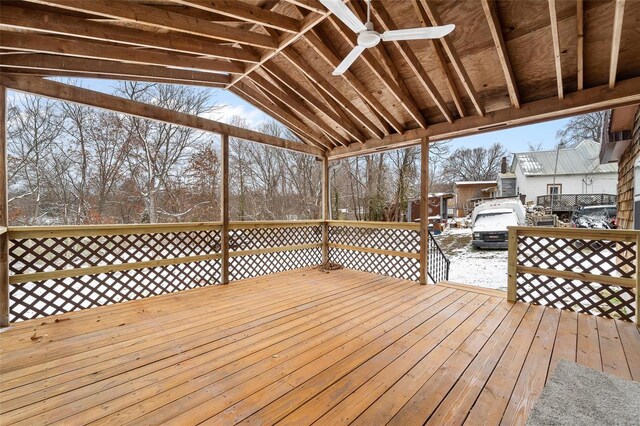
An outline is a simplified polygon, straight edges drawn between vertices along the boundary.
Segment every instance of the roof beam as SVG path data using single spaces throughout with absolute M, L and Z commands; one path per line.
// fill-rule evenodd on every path
M 453 117 L 446 103 L 429 77 L 407 41 L 393 41 L 394 44 L 405 60 L 415 75 L 417 79 L 432 99 L 446 120 L 452 123 Z M 382 27 L 385 30 L 398 29 L 396 25 L 381 2 L 376 4 L 375 9 L 372 8 Z
M 268 36 L 222 24 L 215 23 L 190 16 L 132 2 L 119 1 L 71 0 L 26 0 L 31 2 L 102 16 L 108 18 L 140 23 L 167 30 L 175 31 L 209 38 L 258 47 L 273 49 L 277 48 L 277 41 Z
M 389 71 L 395 82 L 397 89 L 392 91 L 392 93 L 412 118 L 417 122 L 420 127 L 426 128 L 428 124 L 426 120 L 420 111 L 413 97 L 403 81 L 395 64 L 389 56 L 383 43 L 379 43 L 374 49 L 382 59 L 385 66 Z M 361 19 L 366 20 L 366 15 L 358 3 L 355 2 L 351 4 L 356 13 Z M 354 36 L 355 38 L 355 34 L 351 33 Z
M 318 71 L 307 65 L 297 53 L 290 48 L 283 51 L 282 54 L 305 75 L 334 99 L 342 107 L 374 135 L 380 137 L 383 135 L 381 131 L 358 109 L 337 89 L 323 78 Z
M 583 0 L 576 0 L 577 2 L 577 48 L 577 90 L 583 90 L 584 86 L 584 7 Z
M 559 99 L 563 99 L 564 95 L 563 84 L 561 60 L 558 25 L 556 5 L 556 0 L 548 0 L 550 16 L 550 25 L 552 34 L 553 48 L 558 94 Z
M 295 19 L 288 16 L 246 3 L 241 3 L 236 0 L 172 0 L 173 2 L 207 11 L 213 12 L 221 15 L 242 20 L 246 22 L 260 25 L 282 31 L 297 33 L 300 29 L 300 23 Z
M 457 119 L 453 124 L 445 123 L 432 124 L 428 129 L 418 129 L 410 130 L 401 135 L 390 135 L 382 139 L 372 139 L 363 144 L 353 144 L 348 147 L 336 147 L 329 154 L 329 158 L 336 159 L 417 145 L 422 137 L 429 137 L 431 141 L 443 140 L 547 121 L 612 108 L 640 103 L 640 77 L 618 82 L 613 89 L 605 85 L 567 94 L 563 99 L 554 97 L 522 104 L 520 109 L 510 108 L 493 111 L 482 117 L 478 116 L 473 116 Z
M 482 0 L 482 5 L 496 49 L 505 78 L 512 106 L 519 108 L 520 104 L 517 86 L 512 69 L 511 64 L 501 28 L 497 7 L 495 0 Z
M 164 34 L 89 20 L 51 12 L 39 11 L 36 15 L 33 10 L 4 5 L 0 17 L 0 23 L 10 27 L 36 30 L 54 34 L 85 38 L 95 40 L 113 42 L 183 53 L 199 55 L 215 58 L 255 63 L 259 61 L 259 56 L 242 49 L 223 45 L 206 39 L 183 35 L 176 33 L 168 37 Z
M 321 120 L 305 106 L 297 94 L 287 87 L 279 87 L 255 72 L 248 77 L 253 81 L 255 85 L 259 87 L 265 95 L 271 99 L 276 105 L 280 104 L 281 106 L 286 105 L 294 114 L 296 113 L 302 116 L 311 122 L 313 126 L 317 128 L 337 142 L 337 144 L 332 144 L 328 146 L 340 144 L 344 146 L 349 144 L 337 131 L 329 126 Z
M 319 148 L 246 129 L 188 114 L 107 94 L 49 80 L 28 76 L 0 75 L 0 84 L 10 89 L 42 96 L 99 108 L 126 114 L 219 134 L 226 134 L 233 137 L 252 141 L 266 145 L 317 156 L 322 156 L 324 152 Z
M 481 103 L 480 99 L 474 88 L 472 83 L 452 42 L 448 36 L 439 39 L 439 42 L 442 43 L 444 49 L 456 72 L 461 82 L 472 102 L 477 112 L 480 116 L 484 116 L 485 112 L 484 107 Z M 427 15 L 429 20 L 433 26 L 439 26 L 443 24 L 438 13 L 427 0 L 420 0 L 422 8 Z
M 383 126 L 383 132 L 391 133 L 387 123 L 397 132 L 402 132 L 404 129 L 400 123 L 382 104 L 364 85 L 351 71 L 347 70 L 341 77 L 349 84 L 363 101 L 370 106 L 370 108 L 380 121 Z M 321 39 L 322 35 L 318 29 L 314 30 L 306 34 L 305 39 L 325 62 L 333 68 L 337 67 L 341 61 L 337 56 L 332 48 L 328 43 Z
M 295 117 L 287 107 L 286 111 L 277 106 L 265 96 L 262 93 L 259 89 L 255 89 L 244 83 L 240 83 L 229 90 L 278 120 L 287 126 L 302 140 L 311 145 L 322 146 L 320 142 L 321 136 L 308 126 Z
M 0 67 L 8 67 L 18 69 L 38 71 L 42 74 L 53 76 L 71 72 L 81 75 L 85 74 L 88 77 L 92 75 L 111 75 L 113 79 L 125 78 L 151 78 L 163 80 L 179 81 L 183 84 L 204 84 L 211 86 L 221 87 L 230 81 L 230 77 L 225 75 L 168 68 L 158 66 L 123 63 L 119 62 L 62 56 L 28 53 L 30 54 L 10 55 L 1 59 Z
M 32 33 L 31 34 L 0 31 L 0 45 L 4 48 L 23 51 L 54 54 L 94 59 L 102 59 L 149 65 L 170 66 L 181 68 L 195 69 L 212 72 L 241 73 L 243 69 L 239 64 L 213 59 L 204 59 L 193 56 L 157 51 L 143 50 L 112 45 Z
M 616 0 L 615 5 L 612 39 L 610 60 L 609 77 L 609 87 L 612 88 L 615 86 L 620 46 L 623 20 L 625 3 L 625 0 Z
M 466 114 L 459 92 L 454 80 L 453 76 L 448 67 L 446 59 L 441 47 L 435 40 L 430 39 L 428 41 L 429 45 L 436 55 L 436 60 L 439 67 L 445 78 L 446 83 L 460 117 L 464 117 Z M 429 26 L 429 20 L 419 3 L 419 0 L 412 0 L 417 17 L 421 27 Z
M 267 71 L 272 77 L 280 82 L 282 86 L 288 87 L 290 91 L 299 96 L 311 105 L 316 109 L 329 117 L 334 123 L 340 127 L 352 137 L 359 142 L 364 142 L 365 138 L 361 132 L 351 124 L 350 120 L 336 102 L 328 96 L 321 101 L 291 77 L 288 72 L 272 62 L 263 65 L 263 69 Z M 330 105 L 329 109 L 325 108 L 323 101 Z M 318 90 L 321 95 L 325 93 L 323 90 Z

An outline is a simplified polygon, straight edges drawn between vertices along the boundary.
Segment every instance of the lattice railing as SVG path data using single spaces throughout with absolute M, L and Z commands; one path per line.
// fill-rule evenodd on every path
M 509 283 L 508 292 L 510 300 L 517 300 L 606 317 L 632 321 L 637 316 L 638 268 L 638 252 L 640 237 L 639 231 L 557 228 L 510 227 L 509 232 Z
M 236 222 L 230 224 L 229 238 L 230 252 L 230 280 L 237 280 L 289 270 L 318 265 L 322 263 L 322 238 L 321 221 L 310 221 L 306 222 Z
M 413 223 L 368 222 L 346 221 L 330 221 L 329 228 L 329 260 L 345 267 L 409 280 L 418 281 L 420 277 L 420 245 L 419 224 Z M 448 279 L 449 262 L 430 234 L 428 272 L 432 282 L 436 282 Z
M 14 227 L 9 230 L 10 312 L 11 322 L 72 311 L 219 283 L 220 279 L 220 224 L 121 225 L 58 227 Z

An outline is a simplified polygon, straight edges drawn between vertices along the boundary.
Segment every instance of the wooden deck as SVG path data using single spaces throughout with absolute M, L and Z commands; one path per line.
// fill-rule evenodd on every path
M 401 424 L 523 424 L 549 373 L 562 358 L 629 379 L 640 381 L 640 334 L 633 324 L 520 303 L 510 304 L 497 292 L 445 285 L 428 286 L 346 269 L 325 274 L 315 270 L 300 270 L 214 287 L 194 290 L 20 323 L 1 333 L 1 424 L 85 423 L 116 424 L 276 423 L 291 424 Z

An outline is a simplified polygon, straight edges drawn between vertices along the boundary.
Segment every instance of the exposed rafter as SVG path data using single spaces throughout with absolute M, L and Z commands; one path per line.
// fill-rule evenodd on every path
M 216 39 L 258 47 L 274 49 L 277 47 L 277 41 L 266 35 L 208 21 L 183 14 L 167 11 L 137 3 L 121 1 L 67 0 L 27 0 L 31 2 L 93 14 L 109 18 L 132 22 L 141 23 L 166 30 L 176 31 L 188 34 Z
M 300 29 L 300 23 L 294 19 L 288 16 L 245 3 L 231 0 L 170 0 L 176 3 L 212 12 L 247 22 L 282 31 L 297 33 Z
M 453 117 L 444 100 L 420 63 L 408 42 L 400 41 L 392 42 L 401 54 L 411 69 L 422 86 L 432 99 L 440 111 L 447 121 L 453 122 Z M 395 24 L 382 3 L 378 3 L 373 11 L 378 18 L 378 20 L 384 30 L 388 30 L 397 29 L 397 25 Z
M 112 79 L 149 78 L 179 82 L 183 84 L 202 84 L 221 87 L 230 81 L 230 77 L 225 75 L 168 68 L 159 66 L 134 64 L 110 61 L 52 55 L 26 53 L 28 54 L 8 55 L 0 60 L 0 67 L 38 71 L 44 75 L 61 75 L 61 73 L 73 73 L 90 77 L 94 75 L 110 75 Z
M 548 0 L 550 19 L 550 25 L 552 36 L 554 60 L 555 65 L 558 95 L 559 99 L 563 99 L 564 95 L 560 48 L 559 37 L 558 24 L 556 4 L 556 0 Z
M 467 72 L 458 54 L 449 37 L 445 37 L 439 40 L 442 44 L 455 70 L 474 106 L 479 115 L 483 116 L 485 112 L 484 108 Z M 437 26 L 442 25 L 443 23 L 434 7 L 426 0 L 420 0 L 422 8 L 423 7 L 432 25 Z
M 584 7 L 583 0 L 576 0 L 577 2 L 576 8 L 577 12 L 576 16 L 577 30 L 577 90 L 583 90 L 584 86 Z
M 516 108 L 520 108 L 520 102 L 517 87 L 506 46 L 502 33 L 497 7 L 495 0 L 482 0 L 482 5 L 496 49 L 505 78 L 512 105 Z
M 314 147 L 273 136 L 184 113 L 95 91 L 36 77 L 0 75 L 0 85 L 18 91 L 66 101 L 159 121 L 219 134 L 226 134 L 233 137 L 293 151 L 314 155 L 323 155 L 323 151 Z
M 5 26 L 24 29 L 31 29 L 59 35 L 84 38 L 101 41 L 114 42 L 136 46 L 167 50 L 173 52 L 192 54 L 215 58 L 255 63 L 259 61 L 259 56 L 242 49 L 224 45 L 206 39 L 177 34 L 173 34 L 169 37 L 161 33 L 130 28 L 108 23 L 92 21 L 67 15 L 45 11 L 35 13 L 31 10 L 6 5 L 2 5 L 2 12 L 0 16 L 0 23 Z
M 614 19 L 613 26 L 609 73 L 609 87 L 611 88 L 615 87 L 616 79 L 618 62 L 620 47 L 622 28 L 624 14 L 625 0 L 616 0 L 615 5 Z
M 239 64 L 218 60 L 157 51 L 135 50 L 130 48 L 79 40 L 57 37 L 49 35 L 31 34 L 26 34 L 4 31 L 0 31 L 0 37 L 4 48 L 30 52 L 66 55 L 76 57 L 95 59 L 110 59 L 124 62 L 149 65 L 168 66 L 186 69 L 195 69 L 219 73 L 241 73 L 244 69 Z

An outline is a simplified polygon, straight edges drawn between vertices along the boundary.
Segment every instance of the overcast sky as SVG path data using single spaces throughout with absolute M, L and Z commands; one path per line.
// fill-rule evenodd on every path
M 569 119 L 562 119 L 539 124 L 524 126 L 455 139 L 452 145 L 454 149 L 462 146 L 467 147 L 488 146 L 495 142 L 500 142 L 511 152 L 528 151 L 529 143 L 536 145 L 541 144 L 543 149 L 552 149 L 555 145 L 556 133 Z M 218 114 L 212 118 L 226 122 L 234 115 L 239 115 L 245 118 L 255 126 L 269 117 L 231 92 L 220 89 L 209 89 L 215 92 L 213 99 L 215 103 L 224 106 Z M 86 88 L 107 93 L 111 93 L 116 82 L 108 80 L 84 79 L 78 79 L 78 84 Z

